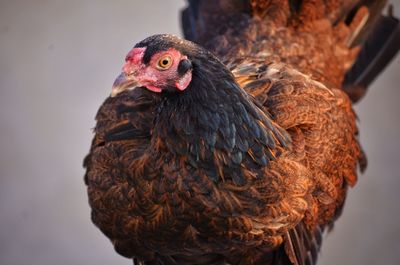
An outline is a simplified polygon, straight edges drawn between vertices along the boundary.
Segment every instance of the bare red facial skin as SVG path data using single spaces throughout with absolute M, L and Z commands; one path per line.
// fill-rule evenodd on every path
M 124 73 L 127 75 L 134 75 L 134 77 L 138 82 L 139 85 L 145 87 L 152 92 L 161 93 L 163 87 L 176 87 L 180 91 L 184 91 L 190 84 L 192 77 L 191 70 L 190 70 L 182 76 L 179 75 L 178 70 L 178 66 L 181 60 L 187 59 L 187 56 L 182 55 L 178 50 L 171 48 L 165 51 L 162 51 L 154 54 L 147 66 L 143 62 L 143 58 L 146 48 L 133 48 L 128 54 L 126 58 L 126 62 L 123 68 Z M 171 65 L 168 69 L 160 69 L 157 62 L 165 56 L 170 56 L 173 61 Z
M 187 88 L 190 83 L 192 78 L 192 74 L 191 71 L 189 71 L 183 75 L 175 84 L 175 86 L 178 90 L 183 91 Z

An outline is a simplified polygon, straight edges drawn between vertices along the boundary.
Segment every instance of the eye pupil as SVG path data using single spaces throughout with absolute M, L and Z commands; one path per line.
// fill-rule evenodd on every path
M 164 65 L 164 66 L 168 64 L 170 62 L 166 59 L 162 60 L 162 65 Z

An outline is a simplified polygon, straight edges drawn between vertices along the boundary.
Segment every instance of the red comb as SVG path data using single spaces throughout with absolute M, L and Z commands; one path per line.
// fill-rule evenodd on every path
M 137 63 L 141 61 L 144 55 L 146 48 L 144 47 L 140 48 L 133 48 L 128 54 L 125 59 L 127 62 L 130 61 L 134 63 Z

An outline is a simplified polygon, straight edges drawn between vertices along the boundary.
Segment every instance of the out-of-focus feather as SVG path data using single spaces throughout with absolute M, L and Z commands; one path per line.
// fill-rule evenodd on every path
M 364 41 L 369 37 L 372 31 L 376 26 L 377 22 L 380 18 L 385 7 L 387 3 L 387 0 L 363 0 L 356 2 L 352 8 L 347 11 L 344 21 L 347 24 L 351 24 L 357 14 L 360 10 L 364 9 L 368 10 L 368 16 L 364 24 L 358 29 L 351 33 L 351 41 L 349 42 L 349 46 L 352 47 L 359 45 L 363 45 Z
M 366 89 L 385 68 L 395 56 L 400 48 L 400 25 L 399 20 L 392 16 L 380 16 L 377 20 L 374 30 L 370 33 L 368 38 L 365 41 L 355 63 L 352 67 L 346 74 L 343 85 L 345 90 L 354 102 L 358 101 L 365 93 Z

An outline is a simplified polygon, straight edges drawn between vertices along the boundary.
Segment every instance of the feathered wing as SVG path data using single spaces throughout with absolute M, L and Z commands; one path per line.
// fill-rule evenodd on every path
M 362 165 L 364 164 L 362 152 L 357 141 L 357 129 L 355 125 L 355 116 L 348 98 L 344 92 L 338 89 L 330 89 L 320 83 L 282 63 L 266 63 L 265 59 L 258 57 L 254 59 L 248 57 L 241 60 L 236 60 L 231 66 L 232 71 L 238 81 L 246 91 L 256 97 L 265 109 L 271 113 L 273 119 L 290 134 L 292 139 L 291 154 L 292 158 L 306 167 L 310 172 L 310 177 L 313 183 L 312 196 L 308 210 L 304 215 L 302 221 L 296 224 L 296 227 L 286 232 L 284 248 L 293 264 L 315 264 L 321 241 L 321 232 L 326 226 L 331 224 L 340 213 L 345 197 L 348 185 L 354 185 L 357 178 L 356 170 L 358 160 Z

